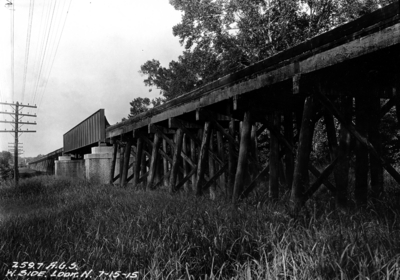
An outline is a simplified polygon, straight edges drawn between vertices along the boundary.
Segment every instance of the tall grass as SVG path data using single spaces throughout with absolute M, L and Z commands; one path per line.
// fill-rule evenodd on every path
M 14 261 L 42 262 L 47 263 L 54 261 L 79 264 L 79 273 L 92 269 L 96 273 L 106 271 L 139 272 L 139 279 L 400 279 L 400 245 L 399 202 L 385 198 L 385 204 L 345 214 L 333 211 L 325 206 L 331 202 L 328 197 L 321 201 L 310 201 L 302 212 L 295 215 L 286 208 L 287 201 L 273 202 L 255 196 L 235 209 L 228 203 L 189 196 L 183 194 L 172 196 L 162 191 L 144 192 L 112 186 L 97 185 L 65 178 L 40 177 L 22 181 L 18 189 L 4 185 L 0 190 L 0 278 L 4 275 Z

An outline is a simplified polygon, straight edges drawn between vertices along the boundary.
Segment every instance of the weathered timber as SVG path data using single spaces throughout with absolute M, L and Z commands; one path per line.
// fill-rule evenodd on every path
M 169 181 L 169 189 L 170 193 L 174 193 L 175 191 L 175 185 L 177 177 L 178 169 L 179 171 L 180 156 L 182 151 L 183 137 L 184 133 L 183 133 L 182 129 L 178 128 L 175 135 L 176 135 L 176 143 L 174 148 L 173 159 Z
M 328 112 L 324 112 L 324 124 L 325 122 L 327 136 L 330 155 L 330 157 L 331 161 L 337 157 L 338 144 L 337 143 L 336 132 L 334 120 L 332 115 Z
M 392 97 L 382 106 L 382 108 L 380 110 L 380 118 L 382 118 L 390 111 L 392 107 L 396 105 L 397 101 L 397 97 L 396 95 Z
M 359 134 L 355 128 L 355 127 L 351 122 L 347 122 L 345 118 L 325 96 L 318 94 L 317 95 L 318 98 L 323 105 L 325 107 L 341 122 L 355 138 L 368 148 L 371 155 L 379 159 L 382 165 L 395 180 L 400 184 L 400 175 L 386 160 L 381 157 L 371 143 L 366 139 Z
M 349 176 L 350 160 L 349 156 L 351 139 L 350 134 L 345 124 L 341 122 L 340 124 L 339 139 L 338 162 L 337 168 L 335 170 L 337 174 L 336 178 L 338 179 L 336 183 L 336 203 L 337 207 L 343 209 L 347 207 L 347 200 L 348 190 Z M 348 96 L 340 95 L 340 107 L 346 123 L 351 122 L 352 114 L 352 102 L 353 98 Z
M 163 159 L 163 171 L 164 175 L 163 178 L 164 182 L 164 186 L 167 187 L 168 185 L 168 178 L 169 174 L 167 177 L 168 171 L 168 163 L 166 158 L 164 156 Z M 164 138 L 162 143 L 163 147 L 163 151 L 166 155 L 167 153 L 167 143 L 165 139 Z
M 180 128 L 183 124 L 186 128 L 191 129 L 197 129 L 202 127 L 199 124 L 182 120 L 183 119 L 175 118 L 169 118 L 168 120 L 168 124 L 169 128 L 175 128 L 173 129 Z
M 228 163 L 224 163 L 224 165 L 214 174 L 213 175 L 209 180 L 203 187 L 203 191 L 207 190 L 210 187 L 214 184 L 217 180 L 225 171 L 228 167 Z
M 394 88 L 394 92 L 396 99 L 396 111 L 397 121 L 399 125 L 400 123 L 400 85 L 399 79 L 398 77 L 396 87 Z
M 203 140 L 199 140 L 203 137 L 202 136 L 198 137 L 183 125 L 183 124 L 184 123 L 180 123 L 178 119 L 177 120 L 177 124 L 181 124 L 180 126 L 180 127 L 187 136 L 195 142 L 193 143 L 201 147 L 202 141 Z M 210 151 L 208 146 L 205 148 L 207 148 L 209 156 L 212 156 L 214 160 L 221 164 L 223 164 L 222 160 L 214 153 Z M 199 134 L 202 135 L 202 129 L 199 129 Z
M 122 187 L 123 179 L 123 174 L 124 158 L 124 154 L 126 153 L 124 153 L 126 146 L 127 145 L 121 145 L 121 141 L 120 144 L 120 154 L 119 175 L 120 175 L 119 178 L 120 181 L 119 182 Z
M 277 137 L 274 133 L 270 133 L 270 143 L 269 166 L 270 169 L 269 172 L 270 173 L 269 180 L 269 197 L 275 200 L 279 198 L 279 166 L 280 162 L 279 149 L 279 141 Z M 276 112 L 272 112 L 270 120 L 273 126 L 277 130 L 280 126 L 280 114 Z
M 140 174 L 143 150 L 143 141 L 141 137 L 137 138 L 136 152 L 136 156 L 134 172 L 134 180 L 133 182 L 134 188 L 137 188 L 139 183 L 139 178 Z
M 148 175 L 147 168 L 147 162 L 145 150 L 146 143 L 143 143 L 143 151 L 141 159 L 141 163 L 140 178 L 140 182 L 143 183 L 142 186 L 143 189 L 145 189 L 147 184 L 147 177 L 148 176 L 144 177 L 144 174 Z M 150 146 L 146 147 L 149 148 L 149 147 Z
M 122 187 L 126 187 L 129 168 L 129 164 L 131 151 L 132 143 L 133 139 L 129 138 L 126 143 L 126 145 L 124 151 L 124 155 L 123 166 L 120 166 L 121 169 L 122 167 L 121 178 L 121 185 Z
M 225 154 L 223 138 L 222 133 L 219 131 L 216 132 L 217 138 L 217 149 L 218 155 L 221 159 L 224 163 L 225 161 Z M 225 180 L 225 174 L 222 174 L 222 176 L 220 176 L 220 183 L 219 183 L 221 187 L 227 195 L 227 192 Z M 219 163 L 219 168 L 222 169 L 222 165 L 220 164 Z
M 150 150 L 152 150 L 153 144 L 153 142 L 149 140 L 147 136 L 139 132 L 138 131 L 138 135 L 142 135 L 140 136 L 148 146 Z M 172 163 L 172 158 L 170 158 L 164 150 L 160 149 L 158 151 L 162 157 L 166 159 L 168 162 Z M 144 150 L 144 154 L 145 152 L 148 157 L 151 157 L 151 154 Z M 165 140 L 165 138 L 163 136 L 162 132 L 161 135 Z M 175 145 L 174 143 L 173 145 Z
M 287 187 L 290 190 L 292 186 L 293 181 L 294 167 L 294 158 L 292 150 L 287 147 L 285 147 L 285 175 Z M 285 112 L 284 115 L 284 137 L 288 143 L 288 145 L 293 147 L 293 113 L 291 112 Z
M 291 200 L 293 204 L 294 209 L 297 209 L 303 205 L 304 201 L 304 194 L 306 187 L 308 184 L 308 170 L 309 156 L 311 151 L 311 147 L 313 136 L 314 123 L 312 121 L 313 116 L 314 112 L 314 100 L 313 96 L 308 96 L 305 101 L 300 133 L 299 140 L 299 144 L 295 168 L 294 174 L 294 178 L 291 196 Z
M 380 100 L 379 96 L 374 93 L 371 93 L 369 111 L 370 112 L 369 119 L 368 133 L 371 144 L 376 150 L 377 154 L 381 154 L 382 150 L 382 145 L 381 136 L 379 131 L 380 123 Z M 380 198 L 383 192 L 383 168 L 379 158 L 374 157 L 371 153 L 370 158 L 370 164 L 371 186 L 371 194 L 372 198 L 376 199 Z
M 235 138 L 234 140 L 235 133 L 235 119 L 232 117 L 232 113 L 230 112 L 231 119 L 229 123 L 229 135 L 232 137 L 228 137 L 229 144 L 228 149 L 228 185 L 227 187 L 228 199 L 232 199 L 233 197 L 233 187 L 235 183 L 236 164 L 235 149 Z M 230 110 L 230 107 L 227 108 Z
M 211 119 L 218 121 L 229 121 L 229 117 L 224 115 L 213 112 L 210 111 L 203 108 L 197 108 L 196 111 L 196 121 L 208 121 Z
M 195 162 L 197 161 L 196 154 L 196 146 L 195 141 L 191 138 L 190 137 L 190 142 L 191 158 L 193 162 Z M 191 179 L 192 181 L 192 187 L 195 186 L 196 182 L 196 172 L 194 172 Z M 197 169 L 197 164 L 196 167 Z
M 157 133 L 170 134 L 175 134 L 176 129 L 169 129 L 161 126 L 157 126 L 157 127 L 153 124 L 149 124 L 148 127 L 148 134 L 153 134 L 159 132 Z
M 202 195 L 202 187 L 201 187 L 203 180 L 204 173 L 205 173 L 206 157 L 209 145 L 211 133 L 211 126 L 210 122 L 205 122 L 202 141 L 200 149 L 198 158 L 197 179 L 195 186 L 196 194 L 198 196 Z
M 161 143 L 162 137 L 161 139 L 160 133 L 156 132 L 154 135 L 154 140 L 152 152 L 150 161 L 149 174 L 146 190 L 150 190 L 153 185 L 154 185 L 154 181 L 156 172 L 159 150 Z
M 242 123 L 241 136 L 239 154 L 236 173 L 234 186 L 233 193 L 233 198 L 232 200 L 234 204 L 236 204 L 240 196 L 243 191 L 245 181 L 245 177 L 248 176 L 247 171 L 247 162 L 248 152 L 250 147 L 251 133 L 251 115 L 250 111 L 245 111 L 244 118 Z
M 189 179 L 190 181 L 190 179 L 193 175 L 194 174 L 195 174 L 197 170 L 197 166 L 198 165 L 194 166 L 190 172 L 175 186 L 175 191 L 178 191 Z
M 187 155 L 188 153 L 188 145 L 187 140 L 188 138 L 185 133 L 183 136 L 182 153 Z M 189 168 L 188 164 L 185 159 L 183 162 L 183 168 L 184 172 L 183 173 L 183 177 L 185 177 L 187 176 L 189 172 Z M 188 181 L 186 181 L 184 185 L 185 192 L 186 191 L 190 191 Z
M 324 181 L 325 181 L 332 172 L 338 161 L 338 158 L 335 158 L 324 170 L 321 174 L 315 181 L 311 186 L 306 192 L 304 195 L 304 202 L 305 202 L 310 198 L 311 198 L 314 193 L 316 192 L 323 182 Z
M 175 143 L 170 139 L 160 130 L 158 126 L 154 125 L 152 125 L 155 131 L 158 131 L 163 139 L 166 140 L 169 145 L 175 149 Z M 189 158 L 184 151 L 181 151 L 181 154 L 180 154 L 185 161 L 188 162 L 192 167 L 196 164 Z
M 114 143 L 113 144 L 113 155 L 111 165 L 110 175 L 110 179 L 109 184 L 113 184 L 114 180 L 113 181 L 114 177 L 116 162 L 118 148 L 118 144 L 116 142 Z
M 258 182 L 265 176 L 268 181 L 269 169 L 269 164 L 267 164 L 246 188 L 245 188 L 240 197 L 240 199 L 244 199 L 244 198 L 248 197 L 248 196 L 254 188 L 256 188 Z
M 209 177 L 213 177 L 215 173 L 215 164 L 214 159 L 210 156 L 208 156 L 209 166 Z M 213 201 L 216 197 L 216 189 L 215 184 L 214 182 L 210 184 L 210 197 Z M 214 145 L 213 130 L 211 130 L 211 134 L 209 144 L 209 149 L 213 154 L 214 152 Z M 210 180 L 211 182 L 211 179 Z
M 355 186 L 354 193 L 355 199 L 358 205 L 364 205 L 367 203 L 368 195 L 368 151 L 366 147 L 359 142 L 357 142 L 355 146 L 356 163 L 355 164 Z M 363 137 L 367 138 L 368 134 L 367 134 L 369 122 L 369 115 L 370 113 L 368 109 L 370 100 L 364 96 L 355 96 L 355 99 L 356 129 Z

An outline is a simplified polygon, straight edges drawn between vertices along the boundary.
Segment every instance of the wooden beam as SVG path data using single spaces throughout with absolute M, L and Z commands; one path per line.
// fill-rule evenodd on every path
M 214 159 L 210 156 L 208 156 L 209 166 L 209 177 L 214 177 L 215 169 L 215 164 Z M 216 196 L 216 189 L 215 184 L 214 182 L 210 184 L 210 198 L 213 200 L 215 200 Z M 209 144 L 209 149 L 213 154 L 214 152 L 214 143 L 213 134 L 213 130 L 211 130 L 211 134 Z M 211 182 L 211 179 L 210 180 Z
M 182 153 L 186 154 L 187 156 L 188 152 L 188 144 L 187 142 L 188 138 L 185 133 L 183 136 Z M 183 164 L 183 168 L 184 172 L 183 173 L 183 177 L 185 177 L 188 175 L 189 171 L 189 165 L 184 159 Z M 187 181 L 186 181 L 184 185 L 184 187 L 185 191 L 189 192 L 191 190 Z M 191 160 L 193 161 L 192 158 Z
M 124 158 L 123 162 L 122 171 L 121 185 L 122 187 L 126 187 L 129 168 L 129 164 L 131 151 L 132 143 L 133 139 L 129 138 L 126 143 L 126 145 L 124 151 Z
M 121 144 L 119 145 L 120 151 L 120 155 L 119 170 L 119 174 L 120 184 L 122 187 L 123 179 L 123 174 L 124 158 L 124 151 L 126 147 L 127 146 L 122 146 Z
M 323 182 L 324 181 L 325 181 L 332 172 L 338 161 L 338 158 L 335 158 L 334 161 L 329 164 L 311 186 L 306 192 L 304 195 L 304 202 L 305 202 L 310 198 L 311 198 L 314 193 L 316 192 Z
M 240 199 L 243 199 L 247 197 L 253 189 L 257 186 L 257 182 L 262 181 L 260 180 L 264 177 L 268 177 L 266 178 L 268 181 L 269 173 L 269 164 L 267 164 L 246 188 L 245 188 L 240 197 Z
M 196 172 L 197 170 L 197 165 L 194 167 L 193 167 L 191 171 L 183 178 L 181 182 L 178 183 L 175 187 L 175 191 L 178 191 Z
M 154 124 L 148 124 L 148 134 L 153 134 L 159 132 L 163 133 L 164 134 L 175 134 L 175 129 L 170 129 L 160 126 L 158 126 Z
M 190 144 L 191 154 L 191 158 L 193 162 L 197 162 L 196 151 L 196 146 L 195 142 L 191 137 L 190 139 Z M 195 186 L 196 182 L 196 173 L 195 171 L 192 175 L 192 187 Z M 197 164 L 196 167 L 197 169 Z
M 397 101 L 397 96 L 394 96 L 388 100 L 382 107 L 380 110 L 380 118 L 382 118 L 389 112 L 392 107 L 396 105 Z
M 314 113 L 314 100 L 312 96 L 308 96 L 305 101 L 300 133 L 298 150 L 294 174 L 294 178 L 291 196 L 291 198 L 293 209 L 299 209 L 303 205 L 304 201 L 304 194 L 306 187 L 308 183 L 308 170 L 309 156 L 311 151 L 311 147 L 313 136 L 314 124 L 312 120 Z
M 154 184 L 154 181 L 156 172 L 158 157 L 160 147 L 162 138 L 158 132 L 157 131 L 154 135 L 154 140 L 149 170 L 149 175 L 146 189 L 149 191 Z
M 216 131 L 217 139 L 217 152 L 222 161 L 225 162 L 225 154 L 223 138 L 222 134 L 220 131 Z M 226 185 L 225 180 L 225 174 L 222 174 L 222 176 L 220 176 L 220 183 L 219 183 L 222 189 L 227 193 Z M 221 169 L 223 165 L 219 164 L 219 168 Z
M 182 122 L 180 127 L 187 136 L 189 136 L 189 138 L 193 140 L 195 145 L 201 146 L 202 142 L 198 137 L 183 125 L 183 123 Z M 222 160 L 214 153 L 210 151 L 209 152 L 209 148 L 207 145 L 206 149 L 207 148 L 209 155 L 213 157 L 219 164 L 223 164 Z M 179 120 L 178 118 L 176 123 L 179 124 Z
M 366 205 L 368 198 L 368 149 L 359 142 L 357 142 L 355 148 L 356 161 L 355 166 L 355 183 L 354 196 L 356 201 L 358 205 Z M 370 102 L 369 98 L 363 95 L 359 95 L 355 97 L 356 130 L 364 137 L 368 137 L 367 136 L 369 121 L 369 107 L 368 103 Z
M 232 203 L 236 204 L 240 196 L 243 191 L 245 180 L 246 175 L 247 177 L 247 160 L 250 143 L 251 137 L 251 115 L 250 111 L 246 111 L 244 115 L 244 119 L 242 123 L 241 136 L 239 155 L 237 166 L 237 171 L 236 171 Z
M 161 136 L 169 145 L 175 149 L 176 149 L 176 144 L 163 133 L 162 132 L 159 128 L 158 126 L 153 125 L 151 126 L 155 129 L 154 130 L 159 132 Z M 180 154 L 184 160 L 190 164 L 193 167 L 195 164 L 187 155 L 184 151 L 181 150 L 181 154 Z M 181 129 L 180 127 L 179 129 Z
M 118 145 L 115 141 L 113 144 L 113 155 L 111 163 L 110 178 L 109 184 L 113 184 L 114 174 L 115 172 L 116 160 L 118 148 Z
M 329 111 L 346 127 L 351 134 L 369 150 L 370 154 L 380 160 L 380 162 L 382 165 L 395 180 L 400 184 L 400 174 L 384 159 L 380 156 L 372 144 L 366 139 L 358 133 L 354 126 L 351 122 L 347 122 L 345 118 L 339 112 L 331 102 L 324 96 L 320 94 L 317 94 L 318 99 L 323 105 Z
M 382 144 L 381 135 L 379 130 L 380 124 L 380 100 L 379 96 L 375 93 L 371 92 L 371 95 L 369 105 L 369 120 L 368 131 L 369 139 L 378 154 L 382 154 Z M 383 186 L 384 182 L 383 173 L 383 168 L 381 163 L 379 159 L 373 156 L 370 151 L 370 164 L 371 186 L 371 197 L 374 199 L 380 199 L 384 191 Z
M 288 190 L 291 190 L 293 181 L 294 169 L 294 158 L 292 149 L 289 149 L 289 148 L 285 146 L 285 177 Z M 293 146 L 294 137 L 293 128 L 293 113 L 291 112 L 285 112 L 284 115 L 284 139 L 288 142 L 289 146 Z
M 339 134 L 338 166 L 335 170 L 337 172 L 336 179 L 337 177 L 336 186 L 336 204 L 338 208 L 345 209 L 347 206 L 348 186 L 349 180 L 349 174 L 350 162 L 349 156 L 350 150 L 351 136 L 345 124 L 341 122 Z M 351 122 L 352 116 L 352 104 L 353 99 L 349 96 L 341 95 L 340 98 L 340 107 L 346 123 Z
M 200 149 L 198 158 L 197 179 L 195 186 L 196 194 L 198 196 L 202 195 L 202 190 L 201 186 L 202 184 L 205 171 L 206 163 L 206 157 L 209 145 L 211 133 L 211 126 L 210 122 L 205 122 L 202 141 Z
M 163 170 L 164 174 L 163 178 L 164 182 L 164 186 L 167 187 L 168 185 L 169 177 L 166 175 L 169 174 L 168 169 L 168 163 L 167 159 L 163 156 Z M 166 155 L 167 153 L 167 143 L 165 139 L 164 138 L 162 144 L 163 146 L 163 150 Z
M 228 167 L 228 163 L 225 163 L 209 180 L 203 187 L 203 191 L 204 191 L 213 185 L 219 177 L 223 174 Z
M 170 193 L 174 193 L 175 191 L 175 185 L 179 168 L 179 155 L 180 157 L 182 151 L 183 137 L 184 133 L 183 133 L 182 129 L 178 128 L 176 131 L 176 143 L 174 149 L 173 159 L 170 176 L 169 183 L 169 187 Z
M 172 129 L 180 128 L 182 124 L 183 125 L 187 128 L 190 129 L 196 129 L 201 128 L 201 125 L 200 125 L 196 123 L 185 121 L 181 119 L 177 118 L 169 118 L 168 121 L 169 128 L 174 128 Z
M 209 111 L 209 110 L 203 108 L 199 108 L 197 109 L 196 110 L 196 121 L 208 121 L 211 115 L 212 120 L 213 119 L 219 121 L 228 121 L 230 120 L 229 117 L 224 115 Z
M 273 199 L 273 200 L 277 200 L 279 196 L 279 167 L 280 163 L 279 148 L 279 141 L 277 136 L 275 136 L 275 133 L 270 133 L 270 143 L 269 166 L 270 170 L 269 183 L 269 197 Z M 272 124 L 276 131 L 280 126 L 280 116 L 277 112 L 273 112 L 271 117 Z
M 235 121 L 233 117 L 232 116 L 232 111 L 230 107 L 230 105 L 228 108 L 231 120 L 230 119 L 229 128 L 229 136 L 225 135 L 229 141 L 228 144 L 228 184 L 227 189 L 228 187 L 227 195 L 228 193 L 228 199 L 233 199 L 233 194 L 235 179 L 236 167 L 237 165 L 235 153 L 235 138 L 234 140 L 235 132 Z M 219 131 L 222 133 L 224 132 Z

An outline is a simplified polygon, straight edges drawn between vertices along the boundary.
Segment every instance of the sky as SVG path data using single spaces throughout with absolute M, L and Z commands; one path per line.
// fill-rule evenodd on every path
M 0 0 L 0 101 L 36 104 L 37 109 L 23 108 L 22 113 L 36 114 L 37 117 L 25 117 L 22 121 L 36 121 L 38 125 L 24 125 L 21 130 L 36 130 L 36 133 L 22 133 L 20 137 L 24 152 L 23 157 L 34 157 L 40 154 L 47 154 L 63 146 L 63 134 L 99 109 L 104 109 L 108 122 L 113 125 L 129 114 L 130 102 L 136 97 L 147 97 L 151 98 L 159 96 L 159 90 L 153 89 L 151 93 L 142 81 L 146 78 L 139 73 L 140 66 L 148 60 L 158 59 L 165 68 L 171 60 L 176 60 L 183 50 L 178 38 L 173 36 L 172 27 L 180 22 L 181 14 L 172 7 L 167 0 L 13 0 L 14 10 L 6 5 L 7 0 Z M 0 151 L 6 150 L 14 141 L 14 136 L 10 133 L 0 133 Z M 0 130 L 12 130 L 12 125 L 0 123 Z M 0 120 L 13 120 L 10 116 L 0 113 Z M 11 106 L 1 105 L 0 111 L 11 111 Z

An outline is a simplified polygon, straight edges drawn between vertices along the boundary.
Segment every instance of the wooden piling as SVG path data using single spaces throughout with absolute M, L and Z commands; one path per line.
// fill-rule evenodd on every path
M 116 162 L 118 148 L 118 144 L 115 142 L 113 144 L 113 155 L 111 165 L 110 176 L 109 180 L 109 184 L 113 184 L 114 180 L 114 178 Z
M 164 180 L 164 186 L 167 187 L 168 187 L 168 182 L 169 177 L 167 176 L 168 172 L 168 162 L 166 158 L 164 156 L 163 159 L 163 169 L 164 177 L 163 182 Z M 167 154 L 167 143 L 165 139 L 163 139 L 162 144 L 164 153 Z
M 382 146 L 381 137 L 379 130 L 380 122 L 380 98 L 376 94 L 372 94 L 369 104 L 370 105 L 369 114 L 370 119 L 368 129 L 369 139 L 378 154 L 381 154 L 382 150 Z M 380 159 L 376 157 L 375 158 L 371 152 L 370 154 L 370 163 L 371 185 L 371 195 L 373 199 L 379 199 L 383 192 L 383 168 Z
M 147 185 L 146 189 L 149 190 L 153 189 L 153 186 L 156 173 L 158 156 L 162 138 L 161 137 L 158 132 L 154 134 L 154 139 L 152 152 L 150 162 L 149 173 Z
M 248 176 L 247 171 L 247 164 L 251 138 L 251 115 L 250 111 L 245 111 L 244 118 L 242 124 L 241 134 L 241 138 L 239 152 L 239 156 L 238 160 L 233 193 L 233 198 L 232 200 L 235 205 L 243 191 L 245 181 L 245 177 Z
M 295 168 L 294 174 L 294 178 L 291 196 L 292 205 L 294 210 L 299 208 L 303 205 L 305 197 L 304 196 L 305 191 L 308 184 L 308 174 L 309 156 L 311 151 L 311 147 L 313 136 L 314 125 L 313 121 L 314 107 L 314 99 L 311 95 L 305 99 L 304 108 L 299 138 L 299 142 Z
M 277 137 L 276 137 L 274 133 L 270 133 L 270 143 L 269 166 L 269 174 L 270 172 L 269 181 L 269 197 L 275 200 L 277 200 L 279 196 L 279 167 L 280 163 L 279 148 L 279 141 Z M 274 128 L 279 132 L 280 122 L 280 115 L 276 112 L 272 112 L 270 118 L 270 120 Z
M 210 140 L 211 132 L 211 126 L 210 122 L 206 121 L 204 125 L 203 136 L 198 158 L 197 173 L 197 177 L 195 187 L 196 191 L 196 195 L 198 196 L 202 195 L 202 187 L 203 179 L 205 171 L 206 163 L 206 157 Z
M 215 172 L 215 168 L 214 159 L 210 156 L 208 156 L 209 168 L 209 177 L 211 178 L 214 176 Z M 216 197 L 216 189 L 215 184 L 214 182 L 210 184 L 210 197 L 213 201 Z M 213 154 L 214 152 L 214 143 L 213 134 L 213 130 L 211 130 L 211 134 L 209 144 L 209 149 Z
M 284 159 L 285 165 L 285 176 L 287 188 L 289 190 L 291 190 L 293 181 L 294 165 L 294 160 L 293 151 L 287 147 L 285 147 L 285 155 Z M 291 146 L 293 146 L 294 141 L 293 124 L 293 113 L 291 112 L 285 112 L 284 115 L 284 136 L 290 145 Z
M 123 173 L 124 159 L 124 151 L 126 146 L 124 144 L 123 146 L 121 142 L 120 143 L 120 153 L 119 170 L 119 183 L 122 187 L 123 180 L 122 178 Z
M 355 164 L 355 188 L 354 193 L 355 199 L 358 205 L 366 205 L 368 197 L 368 149 L 359 142 L 357 142 L 355 146 L 356 163 Z M 364 95 L 359 95 L 355 97 L 356 130 L 364 137 L 367 137 L 367 133 L 370 113 L 368 109 L 369 101 Z
M 188 155 L 188 150 L 187 145 L 188 147 L 187 138 L 186 134 L 183 135 L 182 152 L 187 155 Z M 184 160 L 182 161 L 183 165 L 183 176 L 184 178 L 188 175 L 190 171 L 189 170 L 189 165 L 186 160 Z M 184 189 L 187 193 L 189 190 L 189 183 L 187 180 L 184 184 Z
M 232 116 L 232 113 L 230 113 L 229 132 L 231 138 L 228 139 L 229 143 L 228 150 L 228 182 L 227 187 L 228 199 L 233 199 L 233 193 L 235 181 L 236 166 L 235 149 L 235 145 L 234 141 L 235 137 L 235 120 Z
M 169 183 L 169 187 L 170 193 L 174 193 L 175 191 L 175 186 L 180 164 L 180 158 L 182 150 L 183 138 L 183 133 L 182 129 L 178 128 L 175 135 L 176 137 L 176 142 L 173 156 L 173 160 L 171 170 Z
M 216 132 L 217 138 L 217 149 L 218 155 L 223 162 L 225 162 L 225 154 L 223 138 L 222 133 L 219 131 Z M 226 192 L 225 195 L 227 195 L 227 192 L 225 180 L 225 173 L 221 175 L 219 181 L 220 188 L 225 192 Z M 223 168 L 222 167 L 221 163 L 220 165 L 219 163 L 219 169 Z
M 336 189 L 336 204 L 338 208 L 343 209 L 347 207 L 348 184 L 349 176 L 349 159 L 350 145 L 351 139 L 349 131 L 348 131 L 345 126 L 341 121 L 339 136 L 338 164 L 337 167 L 336 172 L 338 172 L 337 176 Z M 353 98 L 348 96 L 340 96 L 340 106 L 341 110 L 346 122 L 351 122 L 352 102 Z
M 137 139 L 136 154 L 136 158 L 134 172 L 134 179 L 133 184 L 134 188 L 138 188 L 139 181 L 140 177 L 141 166 L 143 153 L 143 141 L 141 137 L 138 137 Z
M 190 155 L 193 162 L 197 162 L 196 151 L 196 144 L 194 139 L 192 137 L 190 140 Z M 192 188 L 193 190 L 196 183 L 196 172 L 193 172 L 193 174 L 191 178 L 192 182 Z
M 124 151 L 123 163 L 121 177 L 121 185 L 122 187 L 126 187 L 129 168 L 130 154 L 131 154 L 132 140 L 133 139 L 129 138 L 126 143 L 126 145 Z

